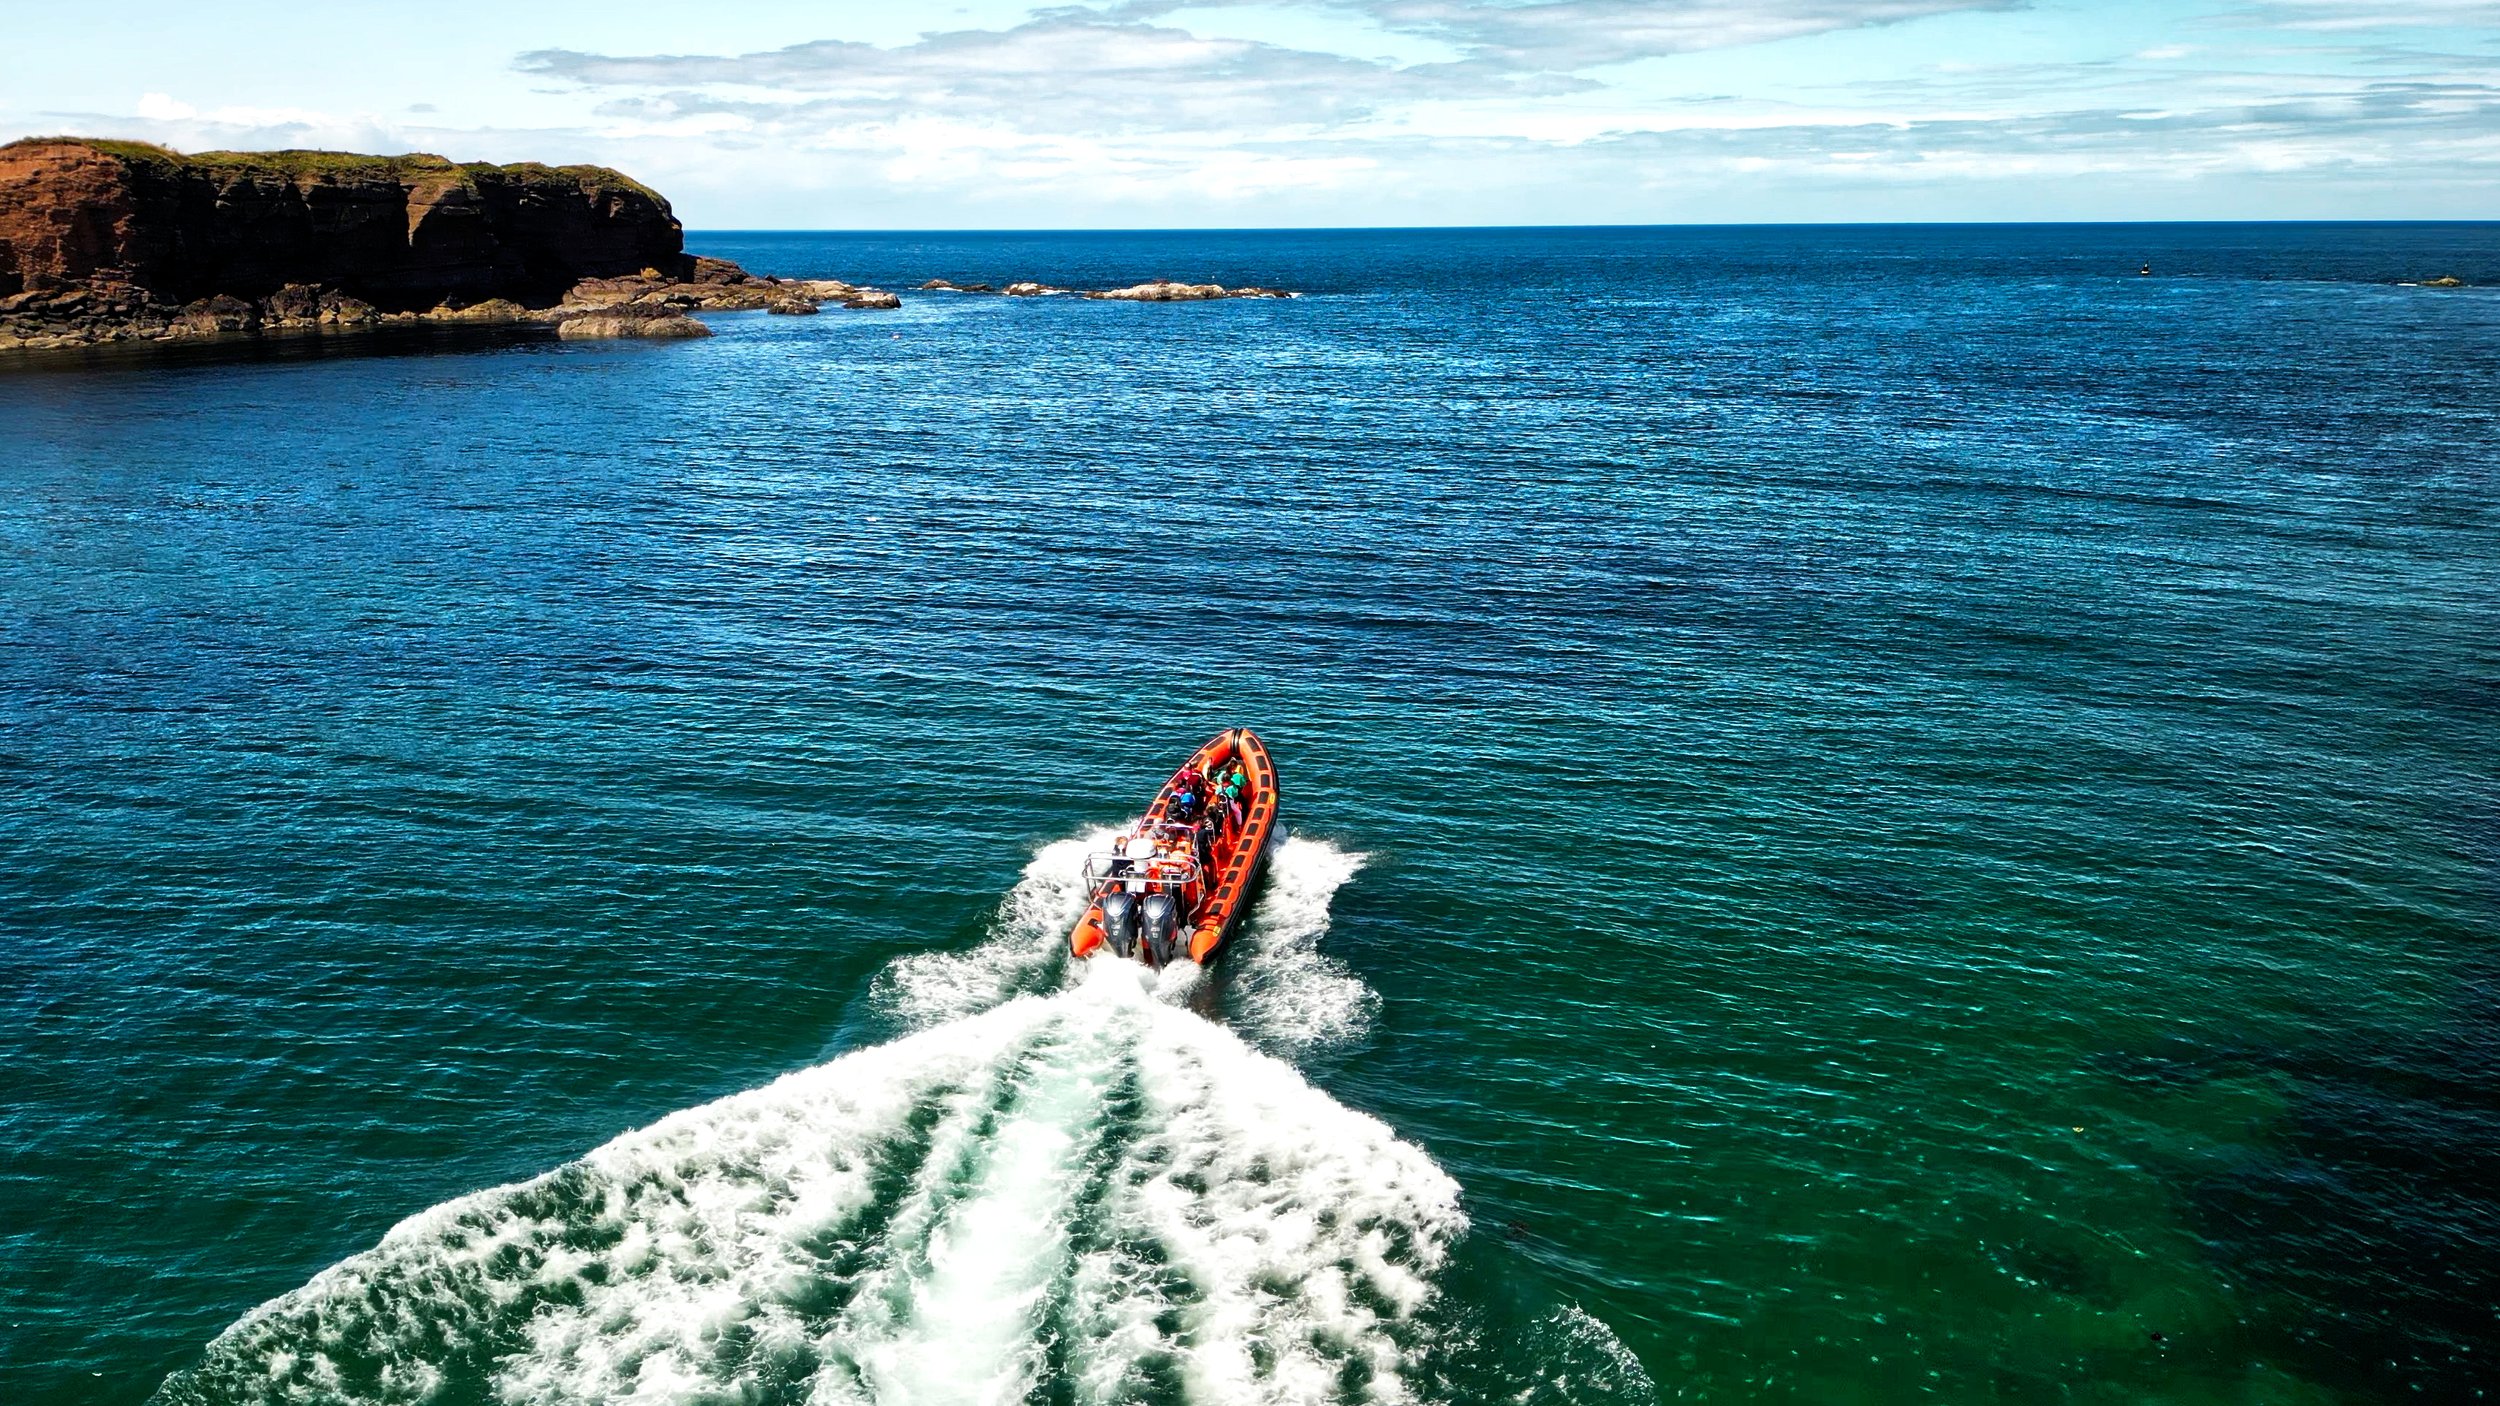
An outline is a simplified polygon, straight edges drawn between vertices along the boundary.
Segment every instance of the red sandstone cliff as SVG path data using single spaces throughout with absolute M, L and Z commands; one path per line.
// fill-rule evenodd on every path
M 385 157 L 314 151 L 179 153 L 142 143 L 61 137 L 0 144 L 0 352 L 281 332 L 322 332 L 401 322 L 540 323 L 567 337 L 708 335 L 689 312 L 747 310 L 812 314 L 823 301 L 860 311 L 900 307 L 897 295 L 840 281 L 757 277 L 724 260 L 685 256 L 681 228 L 664 197 L 615 171 L 589 166 L 463 164 L 426 154 Z M 1155 281 L 1084 296 L 1142 302 L 1294 297 L 1283 290 Z M 1021 281 L 998 291 L 1010 297 L 1071 291 Z M 992 286 L 932 279 L 923 288 L 986 293 Z
M 660 195 L 609 169 L 585 166 L 457 164 L 433 155 L 376 157 L 320 152 L 179 154 L 138 143 L 40 137 L 0 146 L 0 297 L 90 287 L 173 306 L 218 296 L 258 300 L 290 285 L 316 286 L 394 312 L 506 299 L 530 308 L 550 306 L 582 278 L 689 273 L 680 225 Z

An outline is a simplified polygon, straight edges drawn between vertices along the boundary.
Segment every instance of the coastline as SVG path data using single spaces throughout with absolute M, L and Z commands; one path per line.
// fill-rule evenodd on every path
M 812 316 L 829 305 L 844 311 L 890 311 L 904 306 L 900 294 L 848 281 L 756 275 L 723 260 L 697 259 L 699 265 L 719 266 L 688 280 L 669 279 L 650 269 L 635 278 L 586 279 L 555 306 L 532 308 L 505 299 L 386 314 L 351 296 L 310 285 L 290 285 L 259 301 L 221 294 L 176 307 L 138 297 L 102 301 L 86 288 L 55 295 L 21 294 L 0 300 L 0 354 L 72 351 L 118 346 L 230 345 L 275 339 L 325 340 L 396 329 L 543 328 L 566 340 L 699 338 L 712 334 L 700 315 L 733 311 Z M 1304 296 L 1289 290 L 1155 280 L 1111 289 L 1075 289 L 1027 281 L 998 288 L 930 280 L 930 291 L 1009 298 L 1068 297 L 1093 301 L 1181 303 L 1242 299 L 1287 300 Z
M 753 273 L 729 260 L 687 254 L 682 225 L 659 192 L 607 167 L 453 162 L 428 153 L 388 157 L 321 151 L 181 153 L 141 143 L 58 136 L 0 144 L 0 352 L 65 350 L 121 343 L 217 342 L 277 335 L 335 336 L 394 326 L 546 326 L 562 338 L 701 338 L 710 332 L 695 314 L 734 311 L 811 315 L 829 304 L 853 312 L 897 309 L 897 293 L 841 279 L 798 279 Z M 1285 290 L 1156 279 L 1087 291 L 1026 280 L 997 287 L 929 278 L 922 291 L 1157 302 L 1295 297 Z

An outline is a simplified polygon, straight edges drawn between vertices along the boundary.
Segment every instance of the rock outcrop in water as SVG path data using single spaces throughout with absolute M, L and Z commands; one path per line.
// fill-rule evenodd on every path
M 693 318 L 680 313 L 656 314 L 626 311 L 622 312 L 592 312 L 568 318 L 557 324 L 558 335 L 565 340 L 640 338 L 680 338 L 710 336 L 711 330 Z
M 621 174 L 601 167 L 456 163 L 431 154 L 385 157 L 302 151 L 184 155 L 142 143 L 31 138 L 0 147 L 0 295 L 117 283 L 177 304 L 219 295 L 259 300 L 292 283 L 333 289 L 393 312 L 504 298 L 526 306 L 551 306 L 581 278 L 653 270 L 689 274 L 680 225 L 664 197 Z
M 1219 284 L 1191 284 L 1159 279 L 1122 288 L 1087 292 L 1083 296 L 1091 299 L 1148 302 L 1201 301 L 1231 298 L 1289 298 L 1297 295 L 1285 291 L 1260 287 L 1228 288 Z
M 682 228 L 662 195 L 604 167 L 458 163 L 426 153 L 389 157 L 313 151 L 179 153 L 142 143 L 64 137 L 28 139 L 0 146 L 0 350 L 347 331 L 389 324 L 554 325 L 565 338 L 706 336 L 692 313 L 757 310 L 803 316 L 829 302 L 847 310 L 899 309 L 898 295 L 837 280 L 792 280 L 751 274 L 734 263 L 685 253 Z M 1298 296 L 1284 290 L 1156 280 L 1080 294 L 1100 301 L 1167 302 Z M 1079 291 L 1028 280 L 994 286 L 929 279 L 923 290 L 1039 297 Z
M 673 276 L 651 268 L 630 276 L 586 279 L 570 287 L 559 309 L 638 307 L 712 312 L 760 310 L 783 313 L 813 313 L 825 301 L 848 307 L 888 307 L 901 305 L 895 295 L 837 280 L 786 279 L 751 274 L 732 261 L 693 255 L 684 274 Z
M 1228 287 L 1218 284 L 1189 284 L 1166 279 L 1157 279 L 1120 288 L 1085 291 L 1077 295 L 1088 299 L 1148 302 L 1205 301 L 1230 298 L 1294 298 L 1300 295 L 1286 290 L 1254 286 Z M 987 283 L 960 283 L 934 277 L 919 285 L 919 291 L 945 291 L 961 293 L 997 293 L 1010 297 L 1029 297 L 1068 294 L 1078 291 L 1033 281 L 1012 282 L 1000 290 Z
M 141 143 L 41 137 L 0 146 L 0 349 L 353 329 L 391 322 L 557 323 L 598 313 L 605 335 L 702 335 L 688 311 L 771 308 L 796 312 L 828 299 L 857 307 L 897 306 L 895 299 L 845 284 L 757 278 L 727 261 L 687 256 L 681 226 L 662 195 L 603 167 L 455 163 L 432 154 L 385 157 L 310 151 L 181 154 Z

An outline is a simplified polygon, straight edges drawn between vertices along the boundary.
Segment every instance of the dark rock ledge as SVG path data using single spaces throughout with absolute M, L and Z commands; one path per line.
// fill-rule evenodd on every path
M 77 347 L 99 343 L 338 333 L 394 324 L 543 324 L 567 338 L 708 336 L 696 313 L 749 310 L 809 315 L 828 303 L 853 311 L 899 308 L 897 294 L 836 280 L 779 279 L 683 251 L 683 229 L 662 195 L 603 167 L 460 163 L 424 153 L 390 157 L 314 151 L 180 153 L 142 143 L 63 137 L 0 144 L 0 350 Z M 1295 295 L 1281 290 L 1158 281 L 1083 293 L 1029 281 L 994 290 L 1006 297 L 1061 295 L 1149 303 Z M 923 289 L 987 293 L 991 287 L 932 279 Z
M 399 323 L 552 324 L 565 336 L 705 336 L 689 312 L 754 309 L 804 314 L 827 302 L 861 310 L 900 306 L 895 295 L 842 282 L 759 278 L 729 262 L 685 254 L 682 227 L 660 194 L 606 167 L 455 163 L 431 154 L 384 157 L 309 151 L 180 154 L 143 143 L 40 137 L 0 146 L 0 349 L 71 347 L 105 342 L 338 332 Z

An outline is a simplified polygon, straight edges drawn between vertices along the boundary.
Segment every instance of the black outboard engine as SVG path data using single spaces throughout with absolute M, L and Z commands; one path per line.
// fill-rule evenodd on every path
M 1137 917 L 1135 899 L 1127 891 L 1115 890 L 1104 897 L 1101 903 L 1103 931 L 1110 947 L 1118 957 L 1125 959 L 1133 957 L 1137 933 Z
M 1176 902 L 1169 892 L 1158 890 L 1147 894 L 1139 905 L 1139 922 L 1146 949 L 1153 963 L 1158 967 L 1168 964 L 1173 958 L 1178 914 Z

